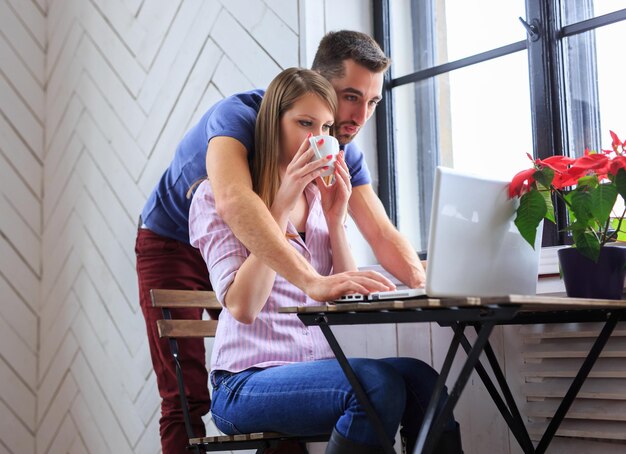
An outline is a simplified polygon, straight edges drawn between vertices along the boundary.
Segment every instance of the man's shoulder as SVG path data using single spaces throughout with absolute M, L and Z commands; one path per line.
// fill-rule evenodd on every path
M 224 98 L 214 106 L 215 110 L 236 109 L 234 110 L 249 109 L 251 108 L 258 111 L 266 90 L 262 89 L 255 89 L 248 91 L 234 94 Z

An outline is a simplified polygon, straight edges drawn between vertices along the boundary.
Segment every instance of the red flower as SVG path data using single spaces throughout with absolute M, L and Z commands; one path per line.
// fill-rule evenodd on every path
M 609 169 L 609 173 L 612 175 L 616 175 L 618 171 L 622 168 L 626 170 L 626 156 L 620 155 L 611 160 L 611 163 Z
M 549 157 L 543 160 L 538 159 L 536 162 L 539 165 L 551 168 L 557 172 L 562 172 L 567 170 L 569 164 L 573 164 L 576 160 L 570 157 L 557 155 Z
M 612 131 L 609 131 L 612 138 L 612 146 L 614 151 L 617 152 L 618 152 L 618 147 L 624 147 L 624 142 L 620 141 L 619 136 L 618 138 L 617 134 Z
M 599 176 L 603 174 L 606 175 L 611 160 L 604 154 L 588 154 L 586 149 L 586 154 L 576 160 L 570 169 L 570 174 L 580 176 L 588 173 L 592 171 Z
M 524 193 L 528 191 L 529 185 L 534 182 L 533 175 L 537 169 L 532 168 L 520 172 L 515 175 L 509 185 L 508 190 L 509 198 L 516 196 L 520 196 Z

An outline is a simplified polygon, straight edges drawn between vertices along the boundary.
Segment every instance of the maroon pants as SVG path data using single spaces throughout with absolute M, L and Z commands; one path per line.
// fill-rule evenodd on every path
M 172 454 L 187 453 L 186 447 L 188 440 L 179 399 L 175 369 L 168 341 L 159 338 L 156 321 L 163 318 L 161 309 L 151 307 L 150 289 L 178 289 L 211 290 L 211 286 L 206 265 L 199 251 L 191 246 L 172 239 L 165 238 L 146 229 L 139 229 L 135 249 L 136 253 L 140 303 L 145 318 L 150 352 L 160 395 L 162 399 L 160 425 L 160 433 L 163 454 Z M 205 426 L 201 419 L 210 409 L 210 397 L 208 387 L 208 375 L 205 363 L 205 351 L 203 339 L 183 339 L 179 341 L 179 359 L 183 371 L 193 430 L 196 437 L 205 437 Z M 202 309 L 180 309 L 172 311 L 172 318 L 202 319 Z

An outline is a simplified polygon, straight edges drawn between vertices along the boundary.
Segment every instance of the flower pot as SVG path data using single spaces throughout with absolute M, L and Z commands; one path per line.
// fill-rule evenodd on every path
M 624 291 L 624 284 L 626 273 L 626 247 L 620 247 L 610 246 L 601 248 L 599 259 L 597 263 L 584 256 L 575 248 L 565 248 L 558 251 L 560 266 L 567 294 L 570 297 L 609 299 L 622 299 Z

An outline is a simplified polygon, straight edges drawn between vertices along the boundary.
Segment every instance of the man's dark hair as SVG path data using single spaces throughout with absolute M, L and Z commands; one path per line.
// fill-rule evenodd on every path
M 327 33 L 321 40 L 312 65 L 312 69 L 320 73 L 328 80 L 343 77 L 344 73 L 343 60 L 352 59 L 358 64 L 373 72 L 377 73 L 385 71 L 389 66 L 391 61 L 383 52 L 375 40 L 366 34 L 360 32 L 345 30 Z

